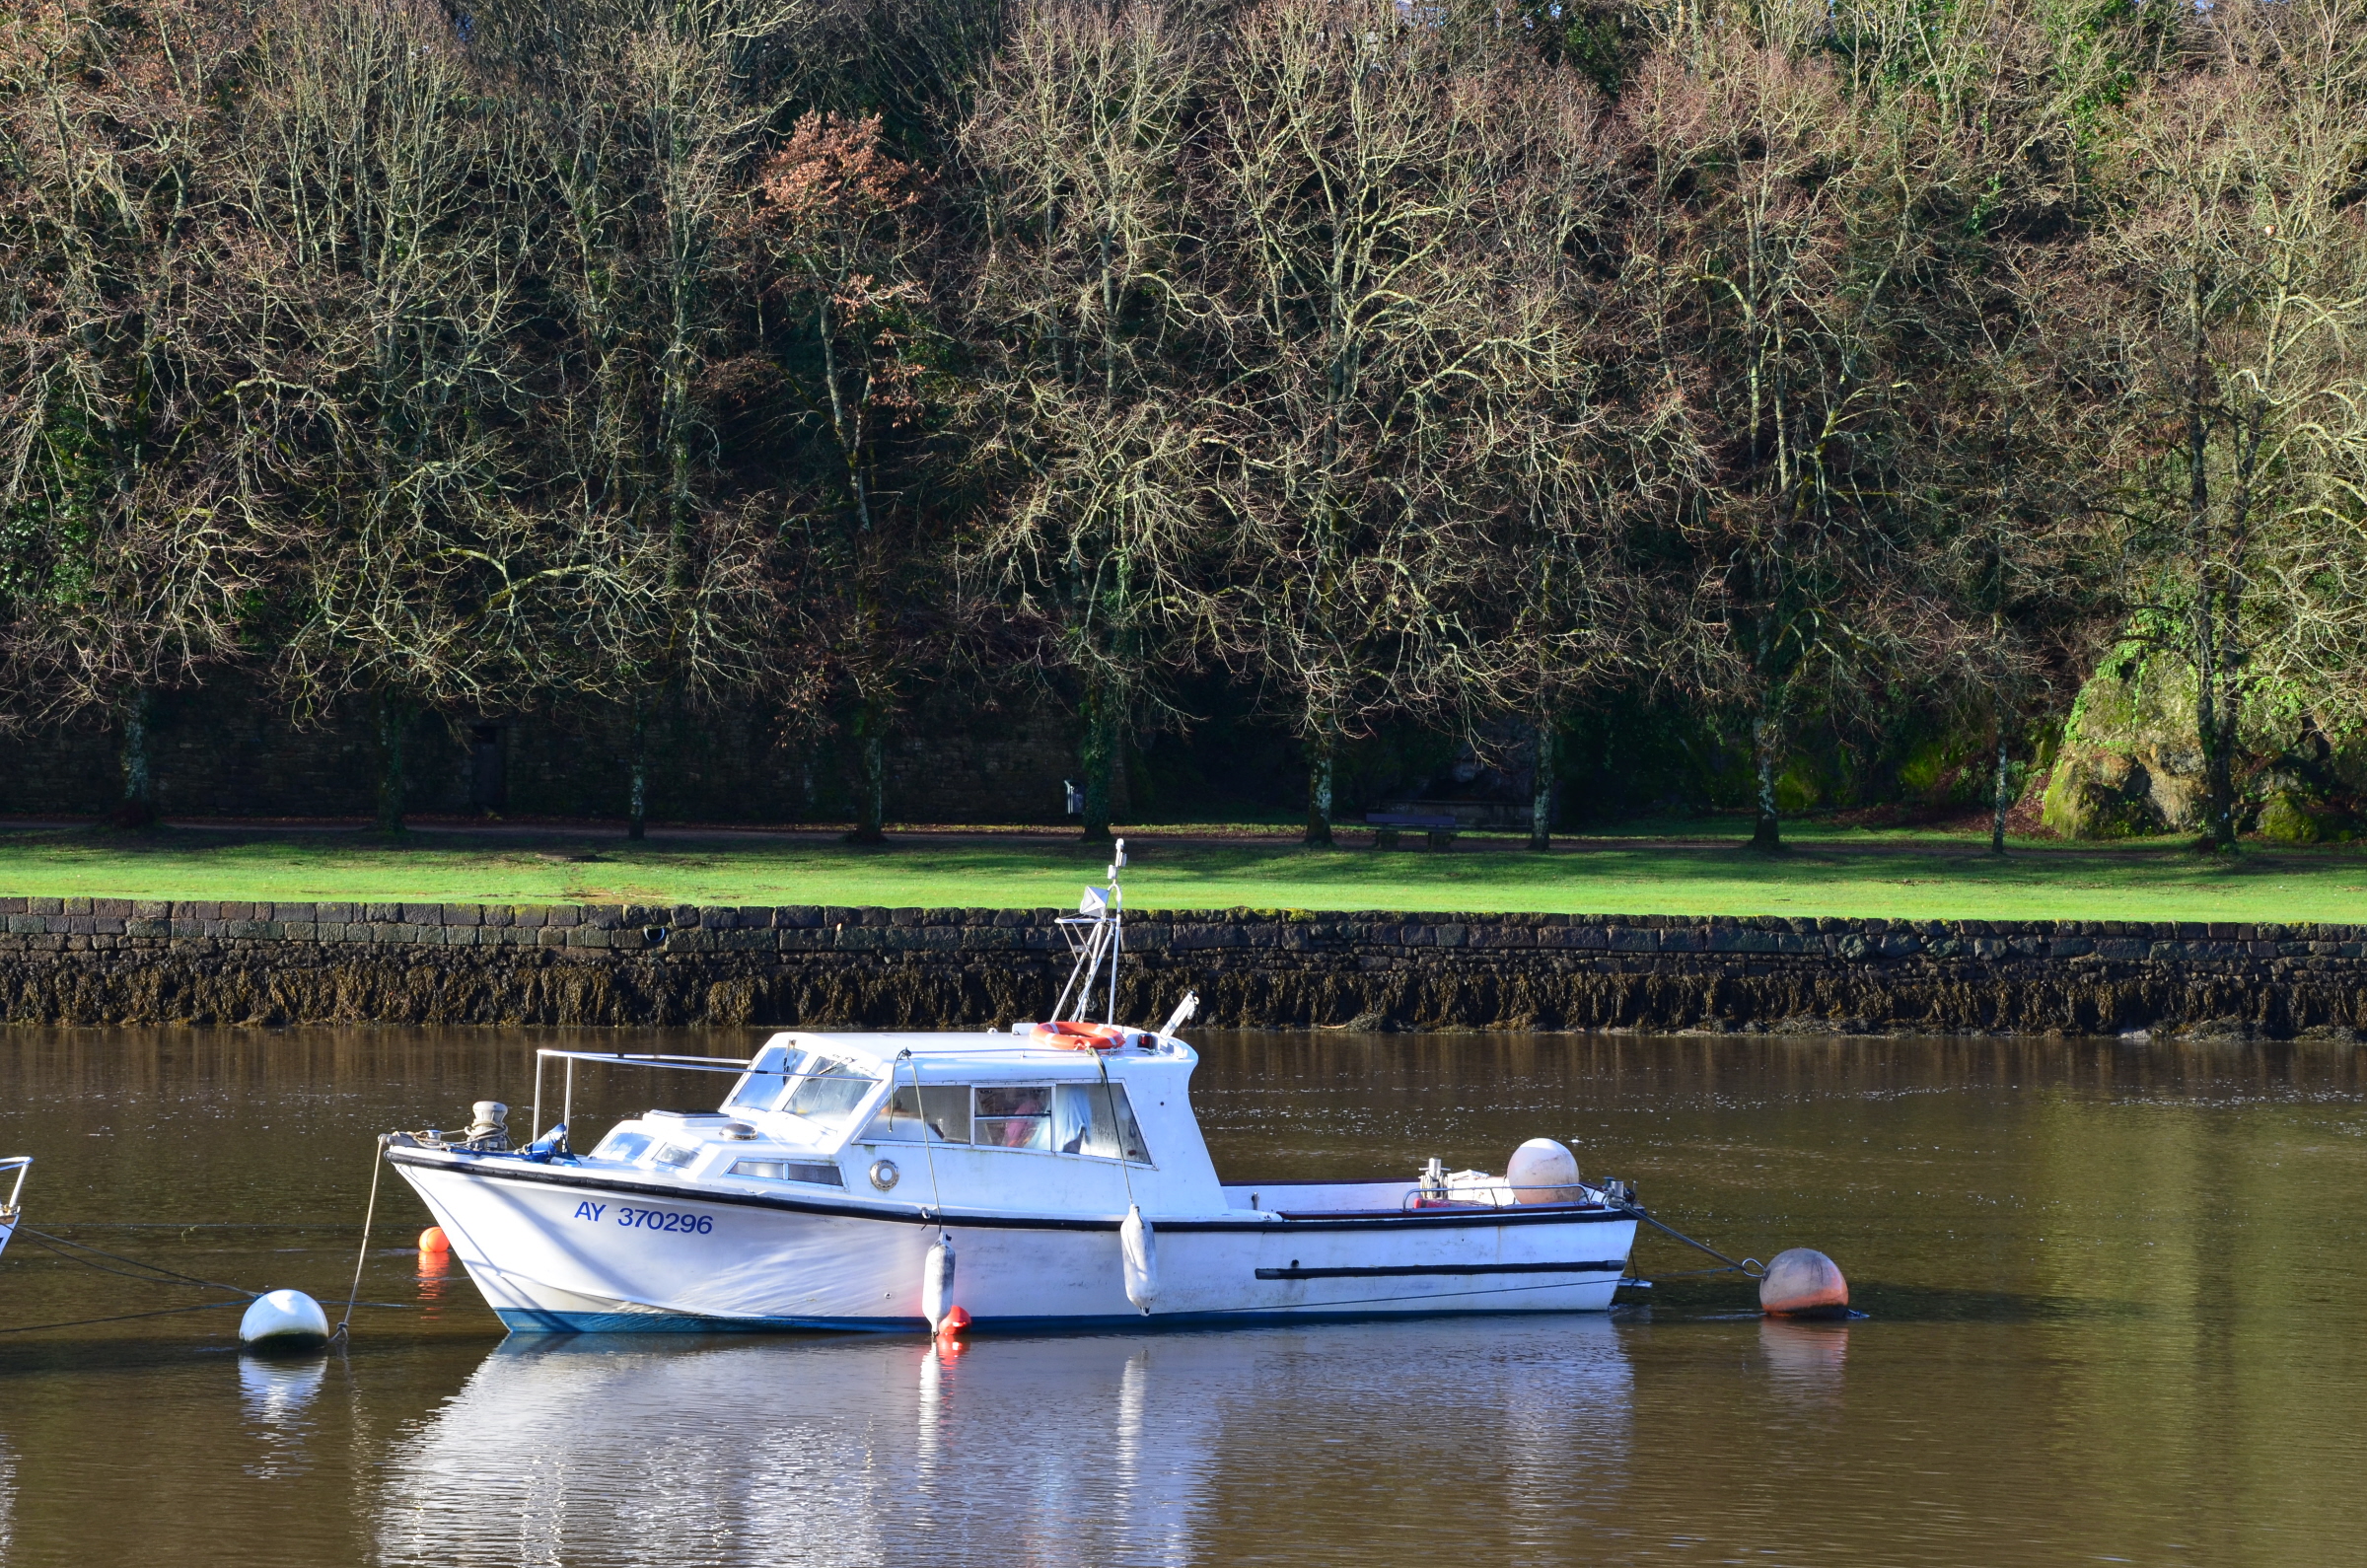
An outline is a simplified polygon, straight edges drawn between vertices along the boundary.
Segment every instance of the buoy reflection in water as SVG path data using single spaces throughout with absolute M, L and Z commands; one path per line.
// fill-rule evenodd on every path
M 1758 1323 L 1758 1337 L 1771 1377 L 1797 1390 L 1839 1391 L 1845 1363 L 1850 1329 L 1846 1322 L 1823 1321 L 1793 1321 L 1769 1318 Z
M 306 1453 L 313 1427 L 311 1408 L 326 1378 L 326 1357 L 300 1359 L 243 1354 L 238 1358 L 241 1403 L 250 1433 L 260 1443 L 262 1451 L 245 1463 L 246 1473 L 260 1479 L 299 1473 L 311 1467 Z
M 1591 1457 L 1617 1470 L 1629 1450 L 1630 1370 L 1614 1327 L 1601 1319 L 1552 1317 L 1530 1322 L 1426 1321 L 1359 1328 L 982 1339 L 956 1359 L 908 1340 L 509 1340 L 392 1457 L 378 1510 L 380 1554 L 388 1564 L 512 1563 L 531 1543 L 544 1559 L 612 1562 L 904 1562 L 1063 1565 L 1206 1562 L 1228 1554 L 1220 1536 L 1244 1488 L 1324 1498 L 1373 1527 L 1435 1515 L 1439 1499 L 1399 1485 L 1408 1470 L 1452 1481 L 1457 1496 L 1518 1493 L 1525 1532 L 1564 1542 L 1615 1511 L 1615 1501 L 1575 1475 Z M 666 1474 L 700 1478 L 696 1488 L 652 1485 L 652 1435 L 663 1433 Z
M 451 1255 L 448 1249 L 435 1251 L 422 1249 L 417 1255 L 415 1278 L 417 1299 L 426 1316 L 437 1317 L 452 1297 L 454 1284 Z M 474 1307 L 473 1292 L 465 1292 L 458 1300 L 464 1307 Z M 465 1288 L 467 1283 L 464 1277 L 459 1283 Z

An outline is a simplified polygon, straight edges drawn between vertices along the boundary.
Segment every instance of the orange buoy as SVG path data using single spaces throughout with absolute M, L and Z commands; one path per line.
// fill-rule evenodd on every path
M 966 1310 L 957 1305 L 951 1308 L 940 1321 L 936 1336 L 941 1342 L 952 1343 L 969 1327 L 972 1319 Z
M 431 1226 L 420 1233 L 417 1245 L 420 1252 L 440 1254 L 450 1251 L 449 1240 L 440 1226 Z
M 1829 1257 L 1812 1248 L 1791 1248 L 1775 1255 L 1759 1282 L 1759 1299 L 1763 1314 L 1792 1318 L 1842 1318 L 1848 1315 L 1848 1288 L 1842 1273 Z

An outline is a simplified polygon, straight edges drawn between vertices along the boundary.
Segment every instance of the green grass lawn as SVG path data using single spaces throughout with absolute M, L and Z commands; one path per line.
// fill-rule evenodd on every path
M 2103 846 L 2027 843 L 1999 861 L 1973 836 L 1804 826 L 1785 855 L 1765 858 L 1696 822 L 1684 839 L 1564 838 L 1549 855 L 1533 855 L 1507 841 L 1466 837 L 1453 850 L 1346 848 L 1312 852 L 1279 835 L 1216 837 L 1183 828 L 1131 833 L 1126 901 L 1134 909 L 1218 907 L 1870 916 L 1901 918 L 2062 918 L 2367 923 L 2367 848 L 2253 848 L 2226 864 L 2170 841 Z M 863 850 L 809 836 L 664 837 L 633 845 L 618 837 L 557 832 L 521 837 L 419 830 L 393 844 L 355 834 L 160 829 L 146 832 L 0 830 L 0 893 L 215 899 L 1009 906 L 1072 905 L 1082 885 L 1099 879 L 1107 852 L 1031 835 L 925 835 Z

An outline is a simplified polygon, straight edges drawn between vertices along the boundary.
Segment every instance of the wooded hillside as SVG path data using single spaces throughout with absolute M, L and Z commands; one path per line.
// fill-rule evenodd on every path
M 1190 729 L 1211 679 L 1238 693 L 1304 757 L 1309 839 L 1327 842 L 1341 748 L 1398 725 L 1527 757 L 1543 840 L 1557 743 L 1589 715 L 1643 708 L 1748 747 L 1762 844 L 1778 842 L 1779 785 L 1803 737 L 1878 737 L 1916 713 L 1974 750 L 1999 822 L 2098 669 L 2183 682 L 2202 827 L 2229 844 L 2288 749 L 2342 748 L 2367 716 L 2367 6 L 2362 0 L 1549 3 L 1007 3 L 995 0 L 26 0 L 0 17 L 0 653 L 14 722 L 105 713 L 124 733 L 127 800 L 145 802 L 148 704 L 236 668 L 304 718 L 366 707 L 381 725 L 387 821 L 402 813 L 402 738 L 414 715 L 584 705 L 626 715 L 616 794 L 639 826 L 650 715 L 761 702 L 864 757 L 859 832 L 879 831 L 883 744 L 930 685 L 1030 686 L 1078 715 L 1088 832 L 1102 831 L 1125 740 Z

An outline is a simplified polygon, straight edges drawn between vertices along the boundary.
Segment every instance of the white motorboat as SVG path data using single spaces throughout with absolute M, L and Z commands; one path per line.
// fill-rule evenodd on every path
M 5 1201 L 0 1201 L 0 1253 L 4 1251 L 22 1216 L 21 1196 L 25 1180 L 33 1161 L 31 1156 L 0 1157 L 0 1179 L 8 1179 L 10 1172 L 14 1173 Z
M 1176 1035 L 1194 998 L 1155 1030 L 1114 1023 L 1122 841 L 1109 889 L 1092 889 L 1066 928 L 1078 959 L 1050 1022 L 1013 1025 L 1007 1033 L 777 1033 L 748 1060 L 543 1050 L 565 1075 L 561 1121 L 524 1150 L 507 1146 L 505 1106 L 481 1102 L 470 1129 L 389 1134 L 386 1157 L 424 1199 L 473 1282 L 510 1329 L 552 1332 L 767 1329 L 919 1330 L 966 1318 L 982 1327 L 1280 1320 L 1429 1314 L 1605 1311 L 1626 1266 L 1637 1223 L 1617 1183 L 1585 1184 L 1568 1150 L 1542 1139 L 1521 1146 L 1505 1176 L 1441 1170 L 1357 1180 L 1223 1180 L 1213 1166 L 1188 1100 L 1197 1053 Z M 735 1082 L 714 1110 L 653 1109 L 623 1121 L 582 1154 L 569 1146 L 573 1067 L 582 1060 L 732 1074 Z M 1088 1022 L 1088 1002 L 1106 994 L 1105 1022 Z

